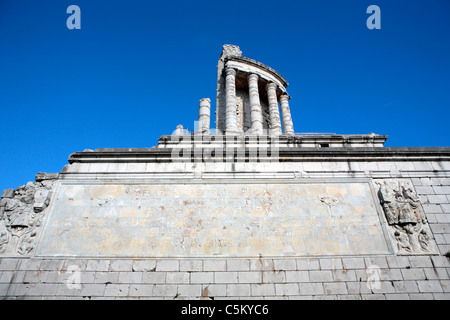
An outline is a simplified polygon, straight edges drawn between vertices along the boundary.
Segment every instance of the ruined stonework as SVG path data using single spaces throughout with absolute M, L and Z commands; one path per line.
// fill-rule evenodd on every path
M 191 106 L 199 109 L 198 126 L 192 131 L 189 124 L 179 125 L 159 138 L 154 148 L 101 148 L 72 153 L 59 174 L 37 174 L 34 181 L 20 187 L 3 191 L 0 203 L 0 298 L 11 299 L 242 299 L 368 299 L 388 300 L 393 299 L 450 299 L 450 173 L 450 147 L 385 147 L 386 135 L 370 134 L 298 134 L 294 129 L 287 81 L 276 71 L 257 61 L 244 57 L 238 46 L 225 45 L 218 63 L 216 114 L 216 128 L 212 128 L 211 99 L 205 97 Z M 308 108 L 293 104 L 292 108 Z
M 50 176 L 43 174 L 37 174 L 37 182 L 30 182 L 25 185 L 19 187 L 15 190 L 11 189 L 4 190 L 0 202 L 0 254 L 7 256 L 30 256 L 33 252 L 35 248 L 37 236 L 41 228 L 44 217 L 52 195 L 52 191 L 57 175 Z

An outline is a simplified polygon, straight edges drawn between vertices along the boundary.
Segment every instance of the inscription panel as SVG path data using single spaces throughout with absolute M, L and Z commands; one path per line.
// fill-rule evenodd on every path
M 228 182 L 163 184 L 74 184 L 62 181 L 57 189 L 43 233 L 38 244 L 36 256 L 119 257 L 256 257 L 391 254 L 391 247 L 384 230 L 384 223 L 379 207 L 374 200 L 375 194 L 369 180 L 357 182 L 308 182 L 244 183 Z

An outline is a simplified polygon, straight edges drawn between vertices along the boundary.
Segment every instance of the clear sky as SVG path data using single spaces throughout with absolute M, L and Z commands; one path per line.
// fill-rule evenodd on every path
M 56 0 L 52 1 L 0 0 L 0 117 L 1 121 L 0 190 L 17 187 L 33 179 L 37 172 L 60 172 L 71 152 L 108 147 L 153 147 L 161 135 L 171 133 L 179 123 L 192 128 L 198 117 L 198 105 L 201 98 L 210 97 L 215 110 L 217 62 L 224 44 L 239 45 L 245 56 L 266 64 L 281 73 L 290 84 L 291 110 L 296 132 L 320 132 L 344 134 L 362 134 L 373 133 L 389 135 L 386 146 L 449 146 L 450 86 L 450 0 L 392 1 L 366 0 L 250 1 L 183 0 L 161 1 L 127 0 Z M 369 30 L 366 25 L 368 5 L 377 4 L 381 10 L 381 30 Z M 78 5 L 81 9 L 81 30 L 69 30 L 66 25 L 68 5 Z

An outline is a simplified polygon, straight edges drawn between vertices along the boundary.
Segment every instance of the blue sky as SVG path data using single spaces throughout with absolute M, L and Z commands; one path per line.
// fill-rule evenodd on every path
M 33 179 L 37 172 L 60 172 L 71 152 L 108 147 L 153 147 L 161 135 L 171 133 L 179 123 L 191 128 L 198 116 L 198 103 L 201 98 L 210 97 L 215 108 L 216 68 L 223 44 L 238 44 L 245 56 L 267 64 L 282 74 L 290 82 L 291 110 L 296 132 L 323 132 L 343 134 L 364 134 L 372 132 L 389 135 L 386 146 L 449 146 L 450 86 L 450 0 L 410 1 L 321 0 L 297 1 L 247 1 L 183 0 L 161 1 L 127 0 L 64 0 L 46 1 L 0 0 L 0 113 L 1 120 L 0 189 L 15 188 Z M 68 30 L 66 8 L 73 3 L 81 8 L 81 30 Z M 373 3 L 381 8 L 381 30 L 368 30 L 366 8 Z

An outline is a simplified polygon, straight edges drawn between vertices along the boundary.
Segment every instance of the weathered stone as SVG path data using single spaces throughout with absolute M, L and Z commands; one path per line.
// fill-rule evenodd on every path
M 37 174 L 36 174 L 35 178 L 36 182 L 41 182 L 45 180 L 55 180 L 59 179 L 59 173 L 45 173 L 41 172 Z
M 3 190 L 1 197 L 1 198 L 5 199 L 3 198 L 14 198 L 15 194 L 15 190 L 13 189 L 7 189 Z
M 225 70 L 234 69 L 234 101 L 229 109 L 236 115 L 236 135 L 207 134 L 210 101 L 203 99 L 199 112 L 199 134 L 179 126 L 177 136 L 162 136 L 155 148 L 106 148 L 73 153 L 60 175 L 39 173 L 35 181 L 5 192 L 0 202 L 0 297 L 7 299 L 120 299 L 346 299 L 448 299 L 450 294 L 450 260 L 443 255 L 450 250 L 450 177 L 450 148 L 383 148 L 387 135 L 292 135 L 286 81 L 277 72 L 258 62 L 244 57 L 237 46 L 226 46 L 218 66 L 217 127 L 225 129 Z M 281 136 L 266 136 L 271 123 L 269 104 L 273 107 L 275 99 L 279 99 L 284 132 Z M 187 162 L 175 162 L 171 151 L 177 146 L 186 149 Z M 273 160 L 263 153 L 252 154 L 254 146 L 275 147 Z M 223 153 L 223 158 L 203 157 L 203 148 Z M 264 89 L 269 82 L 275 90 L 268 97 Z

